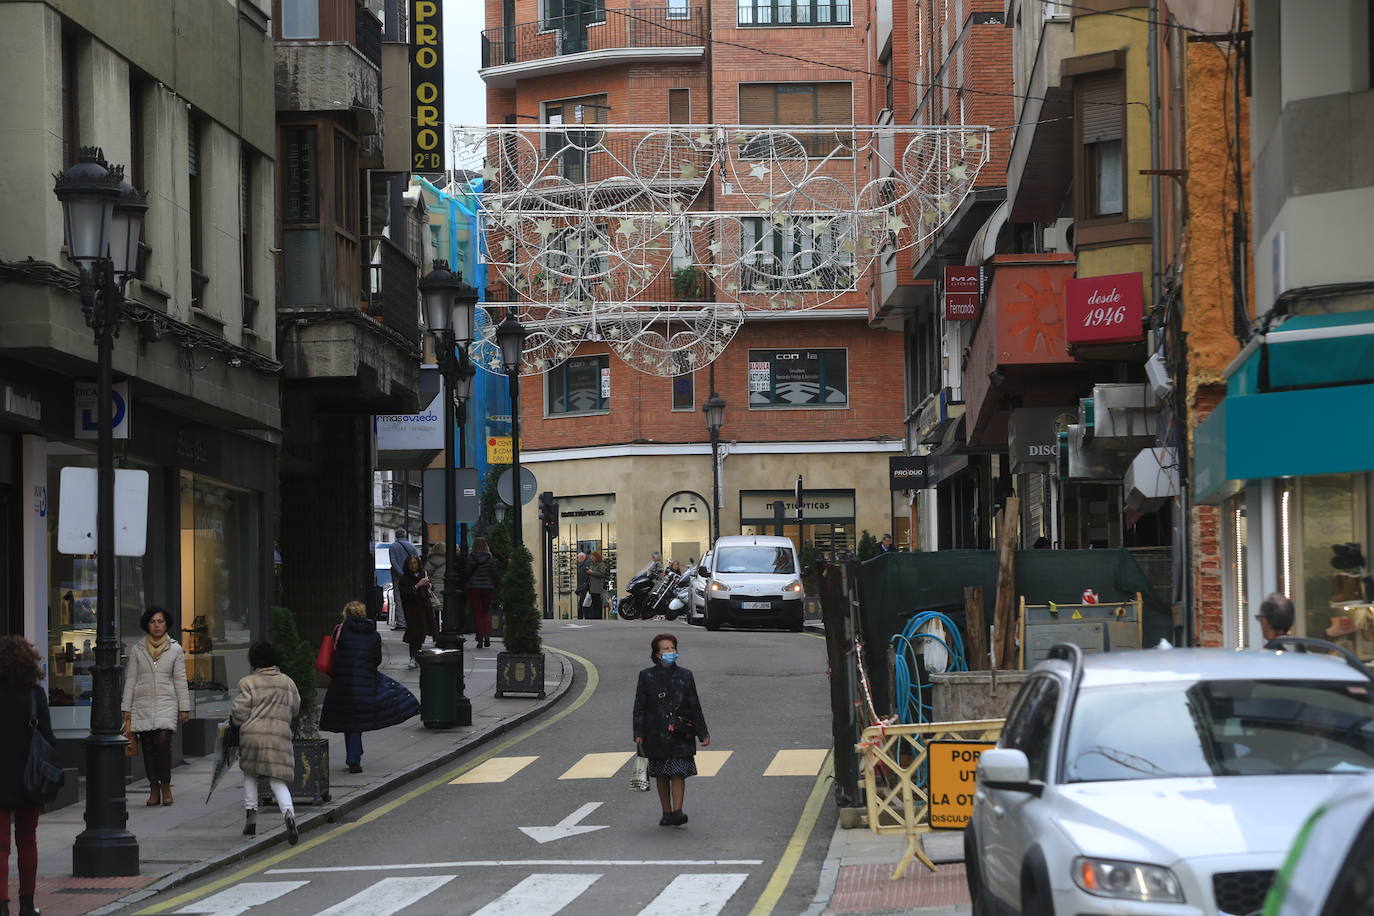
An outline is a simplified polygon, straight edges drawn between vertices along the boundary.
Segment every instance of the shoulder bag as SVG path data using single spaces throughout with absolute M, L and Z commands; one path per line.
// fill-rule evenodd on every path
M 30 722 L 31 734 L 29 751 L 23 776 L 23 787 L 28 794 L 46 803 L 54 800 L 64 785 L 65 775 L 58 763 L 55 749 L 41 733 L 38 726 L 36 687 L 31 696 L 31 715 Z
M 676 696 L 672 711 L 667 714 L 665 724 L 667 732 L 673 737 L 679 740 L 696 741 L 696 723 L 691 719 L 681 715 L 681 706 L 684 699 L 685 687 L 679 678 L 673 678 Z
M 316 656 L 315 665 L 317 672 L 331 677 L 334 663 L 334 657 L 338 639 L 340 634 L 342 623 L 335 627 L 333 634 L 326 634 L 322 639 Z

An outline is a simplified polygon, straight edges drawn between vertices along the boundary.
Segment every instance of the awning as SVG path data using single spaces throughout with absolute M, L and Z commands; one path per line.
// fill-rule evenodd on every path
M 1343 385 L 1374 383 L 1374 310 L 1326 314 L 1293 316 L 1265 334 L 1260 345 L 1244 355 L 1229 372 L 1228 394 L 1250 395 L 1285 390 Z
M 966 261 L 968 265 L 982 265 L 989 261 L 997 252 L 997 243 L 999 234 L 1006 223 L 1010 212 L 1010 204 L 1005 200 L 978 230 L 969 245 Z

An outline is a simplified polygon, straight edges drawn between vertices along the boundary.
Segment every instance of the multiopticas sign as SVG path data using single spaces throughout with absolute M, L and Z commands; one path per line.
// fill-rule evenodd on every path
M 418 173 L 442 173 L 444 167 L 442 101 L 443 71 L 442 38 L 442 0 L 410 0 L 411 41 L 411 77 L 412 171 Z

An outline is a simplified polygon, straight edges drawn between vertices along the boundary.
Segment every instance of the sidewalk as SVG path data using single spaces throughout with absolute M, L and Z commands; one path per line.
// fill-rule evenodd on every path
M 41 817 L 39 828 L 39 877 L 36 902 L 46 916 L 66 916 L 91 912 L 119 900 L 127 903 L 193 879 L 272 846 L 285 845 L 285 832 L 277 810 L 269 806 L 260 810 L 257 837 L 242 837 L 243 817 L 242 772 L 229 772 L 206 804 L 213 757 L 192 758 L 172 772 L 176 801 L 172 807 L 145 807 L 146 781 L 127 785 L 128 829 L 138 838 L 142 874 L 130 878 L 71 878 L 71 845 L 84 826 L 84 800 Z M 562 698 L 572 685 L 572 662 L 547 650 L 546 698 L 494 698 L 495 662 L 500 642 L 489 649 L 474 649 L 469 638 L 465 658 L 466 694 L 472 704 L 473 726 L 438 730 L 425 729 L 418 716 L 392 728 L 365 733 L 361 775 L 346 772 L 342 734 L 321 733 L 330 739 L 330 803 L 317 807 L 302 805 L 297 808 L 298 825 L 304 835 L 446 763 L 535 716 Z M 383 671 L 419 696 L 419 671 L 406 668 L 407 651 L 399 636 L 382 622 Z
M 971 913 L 963 863 L 962 831 L 939 831 L 923 835 L 923 850 L 936 863 L 938 870 L 932 874 L 918 859 L 912 862 L 901 879 L 893 881 L 891 876 L 905 849 L 905 838 L 900 834 L 876 834 L 865 828 L 844 829 L 837 823 L 821 875 L 816 900 L 806 916 L 829 916 L 833 914 L 857 914 L 921 913 L 925 916 L 966 916 Z

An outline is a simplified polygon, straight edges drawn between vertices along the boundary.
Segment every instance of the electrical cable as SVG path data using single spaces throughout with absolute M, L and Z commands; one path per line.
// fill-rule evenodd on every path
M 931 721 L 932 707 L 921 699 L 921 692 L 927 685 L 920 682 L 917 655 L 923 651 L 922 641 L 934 643 L 945 650 L 949 659 L 948 671 L 969 671 L 964 641 L 958 626 L 948 615 L 935 611 L 923 611 L 913 615 L 900 633 L 893 636 L 891 642 L 896 652 L 894 659 L 894 692 L 899 720 L 904 725 Z M 933 632 L 923 632 L 922 628 L 935 621 L 944 628 L 946 638 L 942 639 Z

